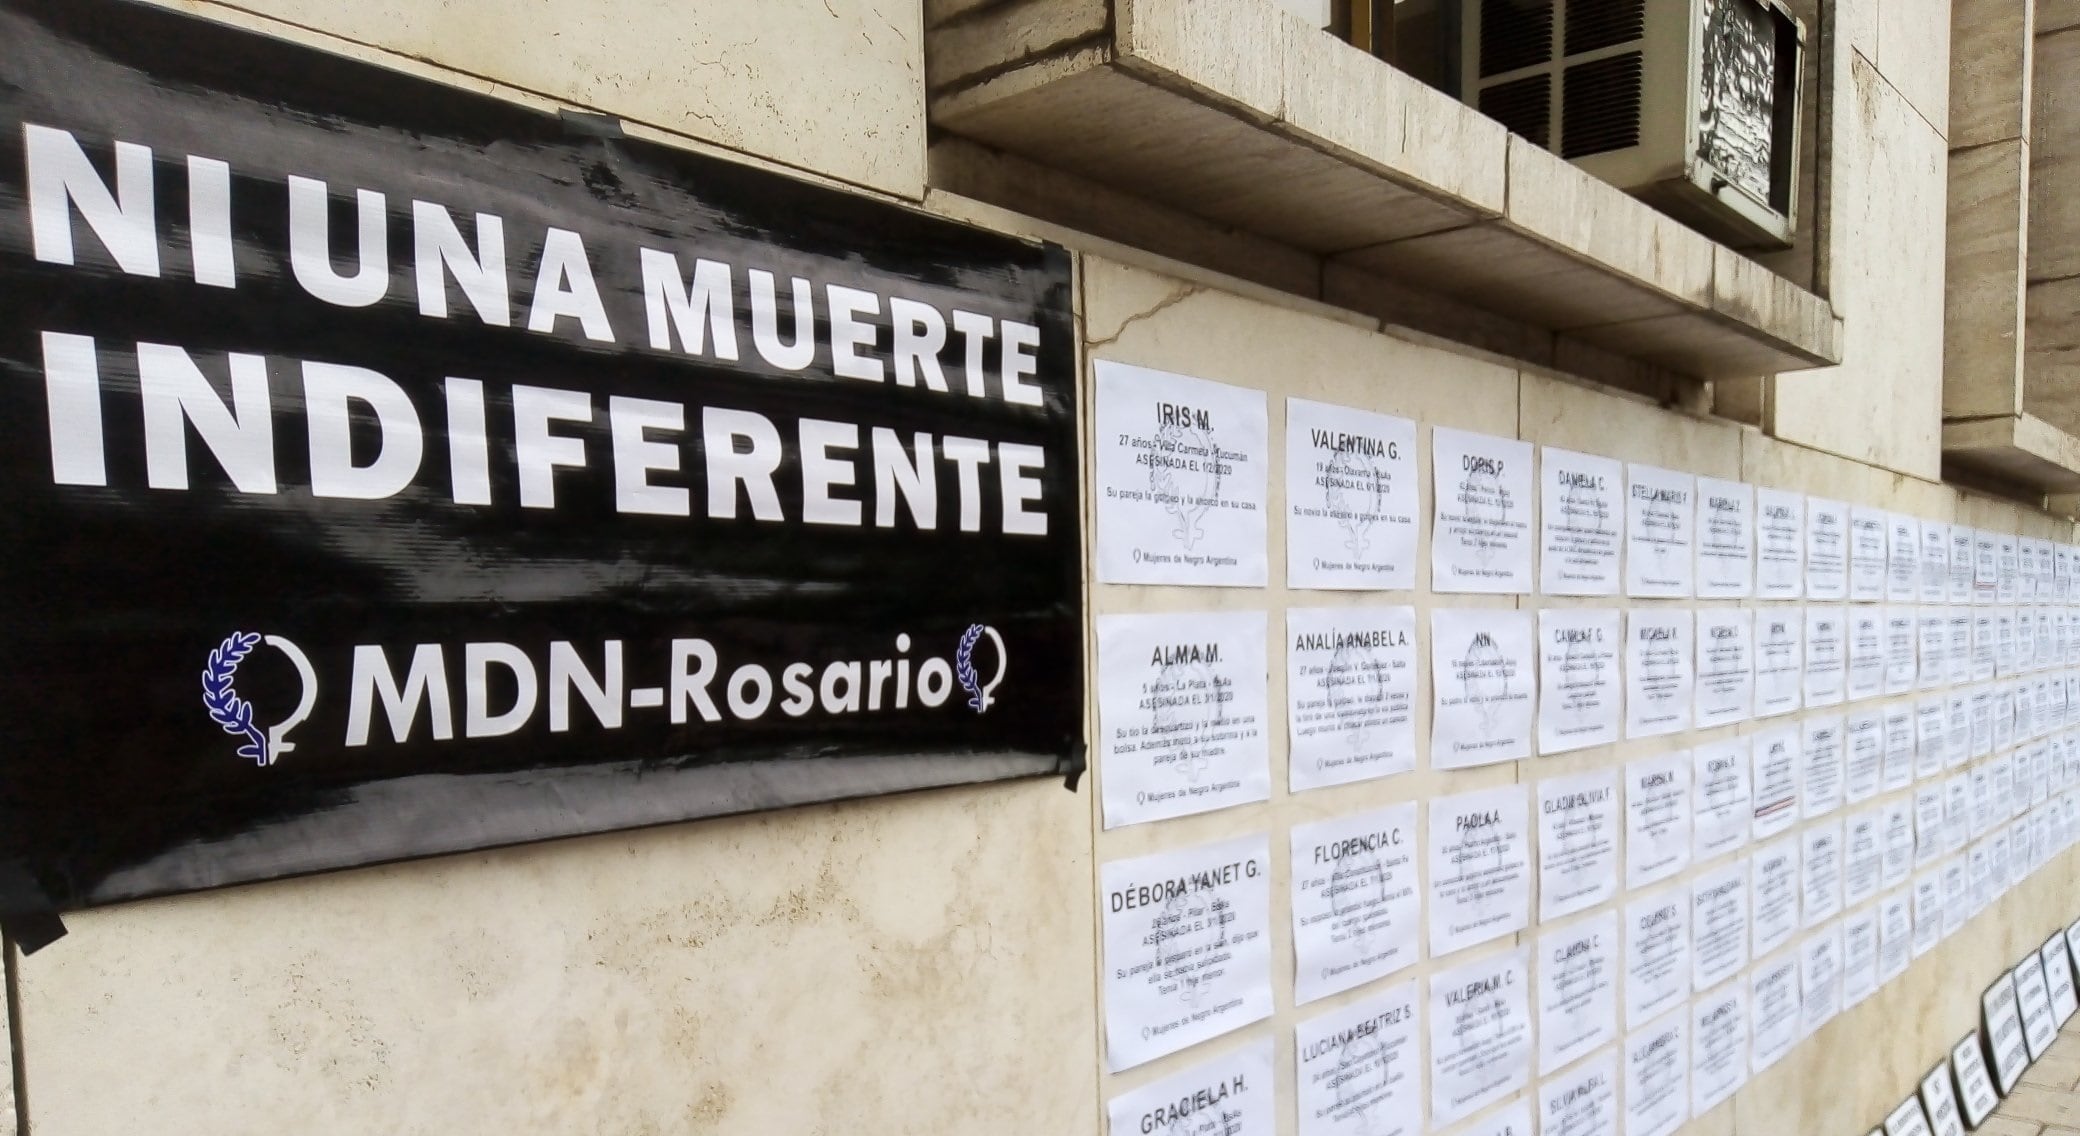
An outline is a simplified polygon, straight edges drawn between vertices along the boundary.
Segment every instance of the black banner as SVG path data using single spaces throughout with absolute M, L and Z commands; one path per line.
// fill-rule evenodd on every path
M 1060 249 L 1012 240 L 744 166 L 629 139 L 609 120 L 555 116 L 197 19 L 118 0 L 0 0 L 0 650 L 0 860 L 61 908 L 358 864 L 815 801 L 1065 771 L 1078 759 L 1083 684 L 1077 462 L 1068 256 Z

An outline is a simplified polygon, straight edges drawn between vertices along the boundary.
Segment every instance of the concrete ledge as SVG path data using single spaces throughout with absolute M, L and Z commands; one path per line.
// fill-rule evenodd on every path
M 1942 434 L 1943 458 L 1948 461 L 2051 493 L 2080 493 L 2080 439 L 2033 415 L 2023 414 L 1944 422 Z
M 1087 0 L 1012 0 L 964 6 L 959 19 L 929 31 L 926 44 L 932 126 L 1241 231 L 1590 344 L 1699 378 L 1747 377 L 1839 363 L 1843 327 L 1827 303 L 1538 147 L 1510 136 L 1498 123 L 1368 55 L 1341 44 L 1266 0 L 1109 0 L 1109 21 Z

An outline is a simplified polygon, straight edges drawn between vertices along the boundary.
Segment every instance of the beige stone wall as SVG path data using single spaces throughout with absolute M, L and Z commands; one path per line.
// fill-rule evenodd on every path
M 398 1133 L 804 1134 L 994 1132 L 1005 1115 L 1031 1117 L 1036 1132 L 1095 1132 L 1093 972 L 1087 801 L 1046 780 L 732 818 L 229 890 L 69 915 L 70 936 L 20 965 L 26 1072 L 37 1136 L 101 1136 L 149 1127 L 168 1136 L 284 1131 Z
M 1847 323 L 1842 365 L 1784 375 L 1775 379 L 1772 433 L 1787 440 L 1932 481 L 1940 476 L 1943 381 L 1943 341 L 1949 52 L 1949 0 L 1846 0 L 1830 6 L 1835 24 L 1832 55 L 1822 64 L 1831 70 L 1831 153 L 1822 172 L 1827 186 L 1822 277 L 1836 311 Z M 1809 29 L 1808 50 L 1825 51 L 1830 41 Z
M 633 0 L 153 0 L 180 9 L 342 49 L 357 45 L 409 60 L 433 61 L 444 69 L 913 200 L 922 195 L 925 172 L 921 0 L 758 0 L 754 3 L 672 4 Z
M 2072 188 L 2080 170 L 2080 54 L 2080 27 L 2070 23 L 2072 9 L 2039 6 L 2035 46 L 2028 202 L 2030 226 L 2027 253 L 2025 364 L 2027 408 L 2061 429 L 2080 433 L 2080 352 L 2073 313 L 2080 307 L 2080 207 Z

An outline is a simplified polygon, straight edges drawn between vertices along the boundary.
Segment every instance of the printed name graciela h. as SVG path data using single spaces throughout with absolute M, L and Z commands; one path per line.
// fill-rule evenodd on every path
M 914 639 L 908 632 L 894 635 L 887 656 L 766 664 L 745 662 L 727 670 L 715 644 L 706 638 L 670 639 L 659 686 L 632 686 L 623 640 L 611 639 L 582 646 L 561 639 L 533 649 L 506 642 L 353 645 L 348 666 L 344 747 L 408 742 L 423 729 L 436 742 L 458 737 L 457 704 L 462 707 L 459 737 L 469 739 L 506 736 L 541 724 L 554 734 L 574 728 L 574 701 L 599 729 L 620 729 L 631 711 L 663 711 L 670 723 L 755 721 L 774 711 L 791 718 L 942 709 L 962 690 L 966 709 L 980 715 L 990 710 L 1011 667 L 1009 647 L 994 626 L 970 624 L 944 655 L 913 655 Z M 284 637 L 234 631 L 209 651 L 202 673 L 202 703 L 210 721 L 240 740 L 235 755 L 268 766 L 295 747 L 286 734 L 305 719 L 324 692 L 320 673 L 303 650 Z M 298 706 L 269 727 L 256 719 L 271 708 L 257 707 L 236 690 L 239 669 L 249 653 L 263 640 L 295 661 L 303 690 Z

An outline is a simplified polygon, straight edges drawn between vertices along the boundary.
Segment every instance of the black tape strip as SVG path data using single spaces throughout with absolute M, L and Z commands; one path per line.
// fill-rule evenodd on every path
M 579 136 L 618 139 L 626 137 L 620 119 L 610 115 L 565 109 L 559 111 L 559 115 L 568 133 Z
M 1080 780 L 1088 768 L 1087 757 L 1087 747 L 1079 742 L 1073 746 L 1066 763 L 1065 788 L 1072 793 L 1078 792 Z
M 30 955 L 65 936 L 68 932 L 45 889 L 20 861 L 0 862 L 0 927 L 25 955 Z

